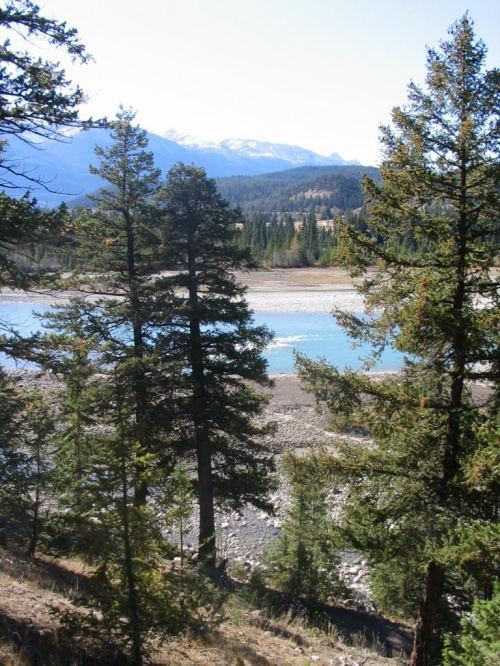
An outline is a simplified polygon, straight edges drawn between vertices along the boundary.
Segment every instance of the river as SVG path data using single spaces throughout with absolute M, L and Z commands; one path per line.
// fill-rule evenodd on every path
M 342 370 L 348 367 L 356 370 L 362 367 L 361 358 L 369 354 L 369 347 L 365 346 L 353 348 L 352 344 L 331 314 L 314 312 L 255 312 L 254 317 L 256 325 L 266 324 L 275 334 L 274 339 L 265 352 L 270 375 L 295 373 L 293 352 L 295 350 L 313 359 L 322 357 Z M 34 312 L 47 312 L 50 308 L 44 305 L 36 305 L 28 303 L 0 303 L 0 319 L 7 322 L 22 334 L 27 335 L 42 329 L 40 320 L 34 316 Z M 402 356 L 393 350 L 387 349 L 373 370 L 380 371 L 396 371 L 402 366 Z M 6 367 L 14 367 L 14 361 L 3 357 L 2 364 Z

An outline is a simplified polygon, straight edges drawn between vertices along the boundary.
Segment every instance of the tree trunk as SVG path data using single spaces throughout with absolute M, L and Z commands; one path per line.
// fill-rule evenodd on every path
M 194 238 L 190 234 L 188 246 L 188 289 L 190 308 L 190 361 L 192 376 L 192 391 L 193 421 L 196 441 L 199 511 L 199 533 L 198 554 L 199 562 L 204 566 L 210 569 L 216 569 L 215 514 L 212 463 L 210 433 L 207 424 L 207 416 L 206 411 L 208 402 L 205 390 L 205 369 L 204 358 L 201 340 L 201 326 L 198 308 L 199 300 L 197 274 L 197 264 Z
M 214 499 L 211 464 L 211 457 L 207 446 L 200 446 L 197 450 L 199 498 L 199 541 L 198 560 L 204 566 L 211 569 L 215 569 L 216 561 L 215 525 L 214 508 Z
M 430 561 L 428 565 L 424 585 L 424 589 L 421 600 L 410 666 L 429 666 L 430 662 L 433 639 L 435 630 L 438 606 L 443 590 L 445 576 L 443 567 L 434 561 Z
M 35 497 L 33 513 L 32 532 L 30 544 L 28 550 L 29 555 L 33 558 L 38 544 L 39 532 L 39 515 L 40 507 L 41 485 L 41 469 L 40 442 L 37 440 L 37 450 L 36 461 L 37 467 L 36 478 Z
M 131 643 L 131 663 L 135 666 L 142 666 L 143 662 L 142 655 L 142 639 L 141 624 L 138 611 L 138 595 L 136 587 L 136 580 L 133 561 L 134 557 L 129 517 L 128 494 L 128 482 L 125 457 L 125 445 L 122 434 L 120 470 L 122 489 L 122 516 L 124 559 L 124 567 L 126 579 Z
M 30 557 L 34 558 L 35 553 L 38 543 L 38 535 L 39 503 L 39 491 L 37 487 L 36 493 L 36 497 L 33 516 L 32 527 L 32 533 L 30 543 L 28 550 Z

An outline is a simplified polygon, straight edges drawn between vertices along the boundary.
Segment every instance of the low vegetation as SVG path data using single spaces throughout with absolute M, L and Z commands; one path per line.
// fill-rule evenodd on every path
M 495 663 L 498 644 L 499 509 L 500 295 L 498 276 L 492 270 L 499 253 L 499 71 L 484 71 L 486 51 L 467 14 L 450 29 L 450 38 L 428 54 L 426 88 L 410 84 L 408 107 L 394 109 L 392 125 L 381 130 L 385 156 L 379 174 L 364 178 L 365 201 L 359 191 L 360 171 L 325 174 L 317 184 L 305 180 L 303 194 L 286 190 L 286 211 L 265 210 L 245 220 L 220 194 L 215 183 L 197 166 L 174 165 L 163 183 L 132 112 L 121 109 L 111 124 L 112 146 L 97 149 L 94 170 L 107 183 L 84 211 L 43 211 L 33 199 L 1 193 L 0 287 L 72 289 L 79 296 L 46 317 L 51 332 L 24 339 L 3 321 L 0 350 L 15 358 L 37 363 L 59 381 L 59 393 L 21 390 L 0 370 L 0 583 L 2 660 L 7 663 L 142 664 L 215 663 L 237 665 L 385 664 L 388 650 L 396 664 L 408 644 L 406 629 L 373 612 L 342 607 L 345 582 L 340 575 L 339 550 L 348 546 L 370 559 L 372 592 L 386 613 L 415 622 L 411 666 Z M 373 349 L 366 371 L 388 344 L 406 355 L 401 373 L 380 378 L 297 357 L 300 378 L 344 437 L 314 454 L 284 459 L 292 496 L 289 513 L 263 567 L 247 579 L 230 578 L 216 548 L 216 508 L 272 510 L 275 459 L 265 437 L 271 430 L 258 422 L 268 398 L 260 389 L 273 386 L 262 353 L 272 336 L 266 327 L 255 326 L 236 273 L 257 267 L 250 246 L 259 260 L 282 266 L 340 263 L 359 278 L 368 316 L 336 313 L 354 342 L 368 341 Z M 3 90 L 0 129 L 6 134 L 53 137 L 61 127 L 93 124 L 78 118 L 81 90 L 71 87 L 59 65 L 16 51 L 7 40 L 0 53 Z M 38 37 L 84 62 L 88 59 L 72 28 L 42 16 L 31 0 L 9 0 L 0 12 L 0 24 L 29 38 Z M 63 277 L 38 270 L 31 252 L 50 242 L 73 272 Z M 199 527 L 197 552 L 184 552 L 183 523 L 195 505 Z M 1 141 L 0 157 L 5 188 L 12 168 Z M 342 505 L 334 517 L 327 497 L 334 491 L 342 494 Z M 348 435 L 357 430 L 370 437 L 365 446 L 354 445 Z M 482 401 L 475 400 L 472 389 L 479 381 L 488 387 Z M 261 179 L 264 206 L 277 192 Z M 164 537 L 170 528 L 179 534 L 180 546 Z M 238 198 L 249 198 L 234 182 Z
M 332 663 L 350 665 L 367 663 L 373 666 L 394 666 L 405 664 L 404 645 L 391 647 L 392 657 L 384 656 L 388 648 L 383 641 L 364 631 L 362 622 L 342 617 L 342 630 L 338 629 L 325 612 L 309 612 L 305 606 L 294 610 L 290 602 L 269 590 L 266 595 L 260 590 L 235 581 L 224 593 L 225 600 L 214 615 L 205 615 L 206 626 L 171 638 L 162 644 L 153 639 L 148 663 L 169 666 L 212 663 L 224 666 L 301 666 Z M 75 665 L 86 664 L 127 663 L 118 644 L 103 634 L 74 634 L 76 619 L 84 620 L 87 610 L 79 604 L 86 593 L 92 593 L 92 568 L 75 558 L 56 558 L 44 555 L 34 560 L 12 550 L 0 549 L 0 587 L 2 595 L 2 628 L 0 642 L 0 658 L 5 665 L 48 663 L 58 665 L 70 663 Z M 73 625 L 63 624 L 68 612 L 73 619 Z

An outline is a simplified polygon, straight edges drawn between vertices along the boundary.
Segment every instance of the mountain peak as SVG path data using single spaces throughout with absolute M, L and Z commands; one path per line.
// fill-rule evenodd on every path
M 190 134 L 184 134 L 173 129 L 171 129 L 161 134 L 162 137 L 179 145 L 190 148 L 201 149 L 213 149 L 217 150 L 219 147 L 219 143 L 200 139 L 194 135 Z
M 165 175 L 175 162 L 193 163 L 205 168 L 209 177 L 247 176 L 287 170 L 299 167 L 310 166 L 314 167 L 329 166 L 360 165 L 356 162 L 347 162 L 336 154 L 327 157 L 297 146 L 247 139 L 232 138 L 217 142 L 201 140 L 191 135 L 171 130 L 161 136 L 148 132 L 149 149 L 154 155 L 156 165 Z M 73 133 L 62 141 L 44 141 L 43 145 L 31 146 L 18 137 L 9 137 L 9 149 L 26 172 L 40 179 L 40 183 L 50 183 L 50 190 L 32 182 L 28 184 L 42 205 L 53 206 L 86 192 L 93 192 L 103 185 L 97 176 L 88 172 L 88 164 L 96 164 L 95 145 L 110 145 L 112 141 L 109 130 L 95 129 Z M 23 191 L 26 187 L 26 181 L 21 176 L 13 183 Z
M 172 129 L 161 135 L 166 139 L 188 148 L 204 151 L 217 151 L 229 157 L 235 156 L 253 159 L 266 159 L 279 160 L 291 166 L 359 165 L 358 160 L 346 161 L 337 153 L 333 153 L 328 157 L 298 146 L 250 139 L 231 138 L 216 142 L 203 140 L 189 134 L 184 134 Z

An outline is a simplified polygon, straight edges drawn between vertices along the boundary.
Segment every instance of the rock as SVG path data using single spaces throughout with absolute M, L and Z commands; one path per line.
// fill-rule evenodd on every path
M 262 615 L 263 615 L 262 610 L 254 610 L 249 613 L 250 618 L 255 621 L 261 619 Z

